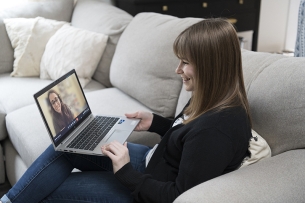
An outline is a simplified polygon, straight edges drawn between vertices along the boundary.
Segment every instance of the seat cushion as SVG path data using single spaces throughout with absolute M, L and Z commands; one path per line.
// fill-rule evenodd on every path
M 36 104 L 32 104 L 9 113 L 6 117 L 6 124 L 10 140 L 18 153 L 26 165 L 29 166 L 46 148 L 51 142 L 48 134 Z M 96 114 L 122 115 L 126 112 L 133 112 L 139 110 L 151 111 L 138 102 L 117 89 L 115 88 L 107 88 L 107 89 L 86 93 L 87 100 L 93 113 Z M 159 136 L 155 134 L 146 132 L 148 133 L 134 133 L 129 139 L 129 141 L 140 143 L 139 142 L 149 145 L 152 145 L 156 143 L 160 140 Z
M 52 80 L 44 80 L 34 77 L 20 78 L 14 77 L 10 77 L 8 73 L 6 74 L 1 74 L 0 77 L 0 124 L 0 140 L 5 138 L 6 134 L 5 125 L 5 115 L 15 110 L 28 105 L 35 103 L 33 96 L 34 94 L 52 82 Z M 84 88 L 84 92 L 92 91 L 105 88 L 103 85 L 93 80 Z
M 232 172 L 216 178 L 194 187 L 181 195 L 173 203 L 187 203 L 207 202 L 211 203 L 228 202 L 260 202 L 264 203 L 275 202 L 304 202 L 305 196 L 304 190 L 305 180 L 304 172 L 305 158 L 305 150 L 294 150 L 269 158 L 257 163 Z
M 28 167 L 25 164 L 13 146 L 9 139 L 7 139 L 3 142 L 3 146 L 5 155 L 5 159 L 6 175 L 8 180 L 11 185 L 14 185 L 22 176 Z

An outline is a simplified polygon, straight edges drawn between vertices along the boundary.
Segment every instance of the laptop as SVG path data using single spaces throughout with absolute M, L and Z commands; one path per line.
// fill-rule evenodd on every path
M 73 69 L 35 94 L 33 95 L 47 130 L 49 134 L 55 150 L 59 151 L 92 155 L 98 155 L 103 156 L 101 149 L 102 146 L 115 140 L 123 144 L 127 139 L 137 125 L 140 119 L 129 119 L 125 117 L 105 115 L 93 115 L 82 88 L 75 70 Z

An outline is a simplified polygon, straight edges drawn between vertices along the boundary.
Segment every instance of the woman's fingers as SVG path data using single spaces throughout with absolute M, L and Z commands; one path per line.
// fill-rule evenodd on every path
M 129 162 L 130 162 L 129 152 L 128 151 L 127 144 L 125 141 L 124 145 L 116 141 L 114 141 L 107 145 L 102 147 L 102 152 L 109 157 L 112 161 L 113 165 L 113 169 L 114 173 L 115 173 L 126 164 Z
M 121 148 L 119 147 L 115 140 L 114 142 L 112 142 L 105 146 L 104 147 L 105 150 L 110 152 L 115 155 L 118 154 L 120 149 L 118 148 Z
M 125 113 L 125 116 L 128 118 L 137 118 L 138 114 L 138 112 L 133 112 L 135 113 Z
M 105 149 L 105 147 L 102 147 L 102 153 L 107 156 L 112 160 L 116 157 L 115 156 L 112 152 Z

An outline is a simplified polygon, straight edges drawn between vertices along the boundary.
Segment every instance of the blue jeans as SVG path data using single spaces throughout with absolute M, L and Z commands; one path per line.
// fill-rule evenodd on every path
M 16 203 L 20 202 L 24 203 L 53 202 L 59 203 L 80 202 L 133 202 L 131 192 L 118 181 L 115 177 L 112 170 L 112 162 L 108 157 L 100 156 L 83 155 L 79 154 L 59 152 L 54 151 L 52 144 L 37 158 L 20 179 L 0 200 L 4 203 L 11 202 Z M 145 159 L 150 148 L 143 145 L 128 143 L 127 146 L 129 150 L 130 158 L 130 162 L 135 170 L 143 173 L 145 169 Z M 70 173 L 75 168 L 83 172 Z

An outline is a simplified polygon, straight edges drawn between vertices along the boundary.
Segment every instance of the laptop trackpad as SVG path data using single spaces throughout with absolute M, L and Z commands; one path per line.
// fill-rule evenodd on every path
M 106 145 L 107 144 L 113 141 L 117 141 L 123 144 L 125 142 L 129 135 L 128 131 L 124 130 L 121 130 L 118 129 L 114 130 L 112 134 L 106 138 L 105 143 L 106 141 Z

